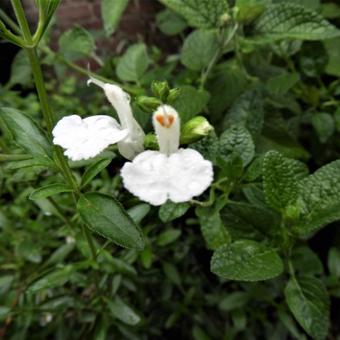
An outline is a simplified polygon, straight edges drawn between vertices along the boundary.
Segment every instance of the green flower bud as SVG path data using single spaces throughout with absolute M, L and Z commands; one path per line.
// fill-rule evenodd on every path
M 157 150 L 159 149 L 159 145 L 158 144 L 156 135 L 152 133 L 148 133 L 150 134 L 145 135 L 144 140 L 144 148 L 146 149 Z
M 232 17 L 228 14 L 230 13 L 225 12 L 227 13 L 222 14 L 219 18 L 219 24 L 220 22 L 221 26 L 224 26 L 229 23 L 229 22 L 231 18 Z
M 181 132 L 181 138 L 180 140 L 181 144 L 188 144 L 193 143 L 201 139 L 209 134 L 213 129 L 213 128 L 205 117 L 199 116 L 197 116 L 192 119 L 183 125 Z
M 170 89 L 168 84 L 167 81 L 162 81 L 164 82 L 158 81 L 153 81 L 151 87 L 152 93 L 153 91 L 154 96 L 161 100 L 163 102 L 165 102 L 169 94 Z
M 294 221 L 298 220 L 298 219 L 300 215 L 300 209 L 298 206 L 294 205 L 288 205 L 285 210 L 284 212 L 284 216 L 285 220 L 290 221 Z
M 138 98 L 137 96 L 136 102 L 137 104 L 143 111 L 150 112 L 150 113 L 156 110 L 158 106 L 159 106 L 162 104 L 160 100 L 156 98 L 152 97 L 144 96 L 139 96 Z
M 180 89 L 178 88 L 174 88 L 169 91 L 169 94 L 167 98 L 167 103 L 171 105 L 172 104 L 173 104 L 176 99 L 177 99 L 180 94 Z

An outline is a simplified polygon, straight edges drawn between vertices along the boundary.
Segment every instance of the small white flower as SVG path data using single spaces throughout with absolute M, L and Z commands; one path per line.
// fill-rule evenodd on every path
M 120 153 L 126 158 L 130 160 L 134 158 L 138 154 L 144 150 L 144 138 L 145 134 L 140 126 L 133 116 L 130 104 L 130 98 L 128 94 L 122 90 L 119 86 L 112 84 L 102 82 L 92 77 L 88 82 L 88 84 L 93 83 L 102 88 L 104 91 L 107 98 L 111 104 L 115 109 L 119 118 L 120 124 L 122 129 L 126 129 L 129 131 L 127 137 L 119 142 L 118 143 L 118 148 Z
M 92 158 L 100 153 L 111 144 L 114 144 L 127 137 L 129 131 L 120 127 L 116 120 L 109 116 L 99 115 L 90 117 L 83 119 L 77 115 L 72 115 L 63 118 L 57 123 L 52 132 L 53 136 L 53 143 L 62 147 L 65 149 L 64 154 L 72 160 L 75 161 Z
M 180 129 L 180 120 L 177 112 L 171 107 L 167 105 L 162 105 L 156 111 L 153 116 L 153 122 L 159 145 L 161 151 L 145 151 L 140 154 L 131 162 L 125 163 L 121 171 L 124 186 L 132 193 L 144 201 L 148 202 L 153 205 L 162 205 L 169 199 L 176 203 L 188 201 L 195 196 L 202 194 L 210 185 L 213 179 L 213 167 L 211 162 L 204 159 L 200 153 L 192 149 L 178 149 L 179 145 Z

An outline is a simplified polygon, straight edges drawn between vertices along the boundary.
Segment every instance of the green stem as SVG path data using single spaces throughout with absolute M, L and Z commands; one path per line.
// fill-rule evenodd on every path
M 21 33 L 20 29 L 16 23 L 1 9 L 0 10 L 0 17 L 4 22 L 6 24 L 16 33 Z
M 22 35 L 26 43 L 31 44 L 32 44 L 32 37 L 27 20 L 25 14 L 23 7 L 20 0 L 11 0 L 12 6 L 14 10 L 19 26 L 21 30 Z

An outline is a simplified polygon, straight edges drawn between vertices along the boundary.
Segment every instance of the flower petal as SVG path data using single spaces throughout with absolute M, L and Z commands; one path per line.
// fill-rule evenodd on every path
M 117 143 L 128 136 L 128 129 L 121 129 L 118 123 L 112 117 L 101 115 L 94 116 L 83 119 L 77 115 L 72 115 L 63 118 L 58 122 L 52 132 L 54 138 L 53 143 L 62 147 L 65 149 L 65 155 L 75 161 L 94 157 L 103 151 L 108 145 Z
M 121 171 L 124 185 L 129 191 L 142 200 L 148 202 L 153 205 L 163 205 L 168 198 L 174 202 L 184 202 L 189 200 L 193 197 L 199 195 L 208 188 L 213 179 L 213 170 L 211 162 L 204 159 L 199 152 L 191 149 L 180 149 L 179 151 L 169 156 L 157 151 L 146 151 L 140 154 L 131 162 L 126 162 Z

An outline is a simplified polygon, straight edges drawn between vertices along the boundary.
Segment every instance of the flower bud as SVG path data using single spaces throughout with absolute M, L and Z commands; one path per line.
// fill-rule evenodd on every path
M 300 215 L 300 209 L 298 206 L 294 205 L 288 205 L 285 210 L 284 212 L 284 216 L 285 220 L 290 221 L 295 221 L 299 219 Z
M 193 143 L 201 139 L 209 134 L 213 129 L 213 128 L 205 117 L 199 116 L 197 116 L 192 119 L 183 125 L 181 132 L 181 138 L 180 140 L 181 144 L 188 144 Z
M 161 100 L 163 102 L 165 102 L 169 94 L 170 89 L 168 84 L 167 81 L 162 81 L 164 82 L 158 81 L 153 81 L 151 87 L 152 93 L 153 91 L 154 96 Z
M 159 149 L 159 145 L 158 144 L 156 135 L 152 133 L 148 133 L 144 138 L 144 148 L 146 149 L 157 150 Z
M 173 104 L 176 99 L 177 99 L 180 94 L 180 89 L 178 88 L 174 88 L 169 91 L 169 94 L 167 98 L 167 104 Z
M 156 110 L 161 104 L 161 101 L 158 99 L 154 97 L 143 96 L 139 96 L 136 101 L 137 105 L 144 111 L 148 112 L 152 112 Z

